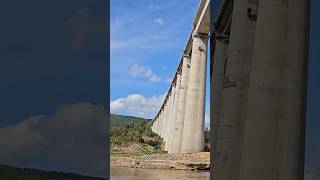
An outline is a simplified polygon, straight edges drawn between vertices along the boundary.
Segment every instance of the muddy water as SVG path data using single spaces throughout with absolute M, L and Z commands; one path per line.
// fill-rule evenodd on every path
M 111 180 L 174 180 L 178 179 L 187 180 L 209 180 L 210 178 L 210 172 L 208 171 L 205 172 L 201 171 L 193 171 L 177 170 L 173 170 L 151 169 L 143 169 L 129 168 L 125 168 L 111 167 L 110 171 L 111 175 Z

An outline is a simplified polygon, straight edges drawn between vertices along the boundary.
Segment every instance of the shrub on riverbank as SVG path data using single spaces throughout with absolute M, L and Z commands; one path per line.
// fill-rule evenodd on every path
M 136 123 L 132 121 L 123 127 L 113 127 L 110 129 L 111 151 L 112 155 L 135 154 L 145 154 L 160 153 L 162 152 L 161 147 L 162 139 L 150 129 L 151 124 L 147 121 L 140 123 Z

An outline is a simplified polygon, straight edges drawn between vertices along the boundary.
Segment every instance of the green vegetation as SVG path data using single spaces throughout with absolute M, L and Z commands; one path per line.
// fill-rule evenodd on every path
M 149 122 L 152 120 L 148 119 L 141 118 L 129 116 L 118 115 L 112 114 L 110 116 L 110 125 L 111 129 L 113 127 L 125 127 L 129 124 L 131 123 L 140 124 L 144 122 Z
M 163 143 L 161 138 L 150 129 L 151 123 L 150 125 L 151 120 L 141 118 L 126 116 L 116 115 L 112 114 L 110 117 L 110 138 L 111 152 L 110 150 L 112 156 L 138 156 L 146 154 L 162 153 L 166 153 L 166 151 L 163 151 Z M 204 144 L 204 151 L 209 152 L 210 150 L 210 140 L 209 138 L 210 134 L 210 130 L 205 130 Z
M 151 125 L 149 120 L 141 118 L 132 117 L 115 115 L 111 115 L 110 120 L 111 124 L 110 133 L 111 155 L 116 156 L 138 156 L 146 154 L 162 153 L 166 153 L 165 151 L 161 150 L 162 140 L 158 135 L 153 132 L 150 127 Z
M 52 171 L 47 171 L 31 169 L 13 167 L 0 165 L 0 179 L 3 180 L 103 180 L 103 178 L 99 178 L 84 176 L 72 173 L 67 173 Z

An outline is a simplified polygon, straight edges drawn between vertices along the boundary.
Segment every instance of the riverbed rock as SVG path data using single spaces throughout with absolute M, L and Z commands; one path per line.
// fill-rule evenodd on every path
M 210 170 L 210 152 L 201 152 L 199 153 L 195 153 L 175 154 L 155 154 L 147 155 L 132 157 L 111 157 L 111 161 L 110 165 L 118 167 L 139 168 L 163 169 L 167 169 L 190 170 Z

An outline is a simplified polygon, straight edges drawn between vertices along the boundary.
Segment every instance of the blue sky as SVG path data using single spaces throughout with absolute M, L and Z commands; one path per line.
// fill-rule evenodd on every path
M 116 1 L 118 0 L 111 0 L 111 15 L 110 19 L 111 37 L 110 43 L 111 49 L 111 57 L 110 61 L 111 69 L 110 83 L 111 93 L 111 112 L 119 114 L 138 116 L 149 118 L 153 118 L 162 102 L 162 99 L 169 87 L 169 83 L 173 77 L 192 29 L 192 24 L 199 1 L 167 0 L 153 0 L 149 1 L 141 0 L 134 1 L 128 0 Z M 207 108 L 209 105 L 209 95 L 207 95 Z M 209 65 L 207 71 L 209 74 Z M 210 92 L 208 88 L 207 94 Z

